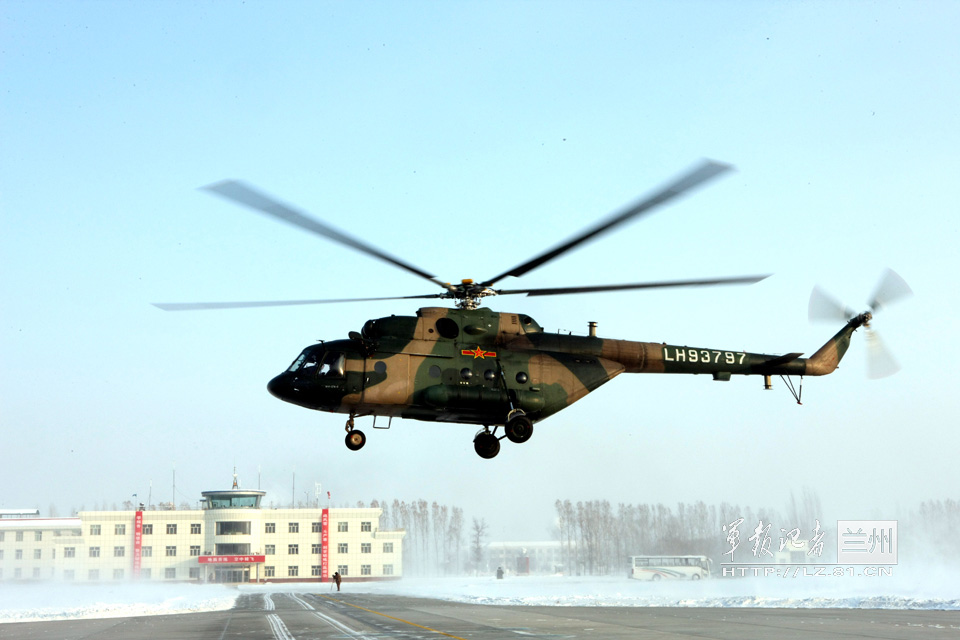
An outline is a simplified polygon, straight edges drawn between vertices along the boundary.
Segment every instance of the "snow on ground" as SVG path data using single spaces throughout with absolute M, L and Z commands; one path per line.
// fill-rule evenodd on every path
M 486 576 L 474 578 L 411 578 L 390 582 L 343 583 L 344 591 L 355 593 L 390 594 L 432 598 L 485 605 L 554 606 L 668 606 L 691 607 L 760 607 L 939 609 L 960 610 L 960 578 L 946 573 L 938 577 L 927 573 L 914 579 L 896 575 L 894 567 L 894 575 L 860 578 L 849 576 L 756 577 L 694 581 L 641 582 L 621 577 L 511 577 L 501 580 Z M 301 585 L 277 584 L 273 585 L 245 585 L 239 588 L 244 592 L 276 592 L 291 591 L 330 594 L 330 585 L 305 584 Z
M 179 583 L 132 583 L 126 582 L 85 584 L 26 582 L 0 584 L 0 622 L 46 621 L 68 619 L 125 617 L 225 610 L 232 608 L 239 594 L 235 588 L 219 585 L 199 585 Z
M 618 606 L 852 608 L 960 610 L 960 576 L 945 569 L 907 573 L 894 566 L 892 575 L 873 577 L 835 576 L 755 577 L 685 581 L 640 582 L 621 577 L 511 576 L 499 581 L 490 576 L 445 578 L 409 578 L 388 582 L 343 583 L 345 593 L 391 594 L 439 599 L 485 605 L 516 606 Z M 281 593 L 285 592 L 331 594 L 332 585 L 313 583 L 282 583 L 234 587 L 177 583 L 134 584 L 121 582 L 106 584 L 22 583 L 0 585 L 0 622 L 139 616 L 223 610 L 231 608 L 240 593 Z

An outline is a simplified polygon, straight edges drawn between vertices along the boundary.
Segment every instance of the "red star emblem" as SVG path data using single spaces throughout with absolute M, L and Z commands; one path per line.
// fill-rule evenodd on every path
M 462 350 L 461 353 L 463 355 L 472 355 L 476 359 L 483 359 L 486 357 L 496 357 L 496 352 L 489 351 L 485 351 L 478 346 L 478 347 L 472 350 Z

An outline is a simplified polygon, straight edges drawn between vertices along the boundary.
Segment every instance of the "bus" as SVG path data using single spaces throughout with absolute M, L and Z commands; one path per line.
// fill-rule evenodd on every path
M 662 579 L 681 579 L 698 580 L 711 577 L 711 559 L 703 555 L 676 555 L 672 556 L 664 555 L 639 555 L 630 557 L 630 571 L 627 577 L 639 580 L 658 581 Z

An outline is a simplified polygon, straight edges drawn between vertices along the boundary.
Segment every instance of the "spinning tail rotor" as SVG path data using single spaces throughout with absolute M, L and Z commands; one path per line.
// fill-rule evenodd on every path
M 887 268 L 868 303 L 869 310 L 859 314 L 854 310 L 838 301 L 818 287 L 814 287 L 810 299 L 808 312 L 811 321 L 844 322 L 854 322 L 865 327 L 867 332 L 868 356 L 868 377 L 875 379 L 891 376 L 900 369 L 898 364 L 877 333 L 870 325 L 875 313 L 895 302 L 911 295 L 912 291 L 908 284 L 893 270 Z

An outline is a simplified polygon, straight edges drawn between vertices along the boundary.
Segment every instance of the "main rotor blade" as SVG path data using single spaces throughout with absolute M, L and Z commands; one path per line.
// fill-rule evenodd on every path
M 426 295 L 340 299 L 298 300 L 282 301 L 212 302 L 184 303 L 152 303 L 155 307 L 167 311 L 184 311 L 272 307 L 340 303 L 412 299 L 439 298 L 446 294 L 426 294 Z
M 691 280 L 605 285 L 573 287 L 545 288 L 514 290 L 498 290 L 497 293 L 502 295 L 523 294 L 530 296 L 540 296 L 574 294 L 637 289 L 671 288 L 743 284 L 753 284 L 770 276 L 768 274 L 759 276 L 752 276 Z
M 808 316 L 811 321 L 847 322 L 851 318 L 857 315 L 855 311 L 847 307 L 825 292 L 816 285 L 811 293 L 808 308 Z
M 887 269 L 879 282 L 876 290 L 868 304 L 871 310 L 876 311 L 912 294 L 912 290 L 902 277 L 891 269 Z
M 620 213 L 584 231 L 562 244 L 491 279 L 484 282 L 482 286 L 489 286 L 507 276 L 519 277 L 583 243 L 588 241 L 668 201 L 722 173 L 731 169 L 732 166 L 712 161 L 706 160 L 690 171 L 653 194 L 639 201 Z
M 446 289 L 447 285 L 434 278 L 434 276 L 345 233 L 315 219 L 311 218 L 289 206 L 281 203 L 241 182 L 228 180 L 212 184 L 201 188 L 234 202 L 282 220 L 308 231 L 372 256 L 416 275 Z

